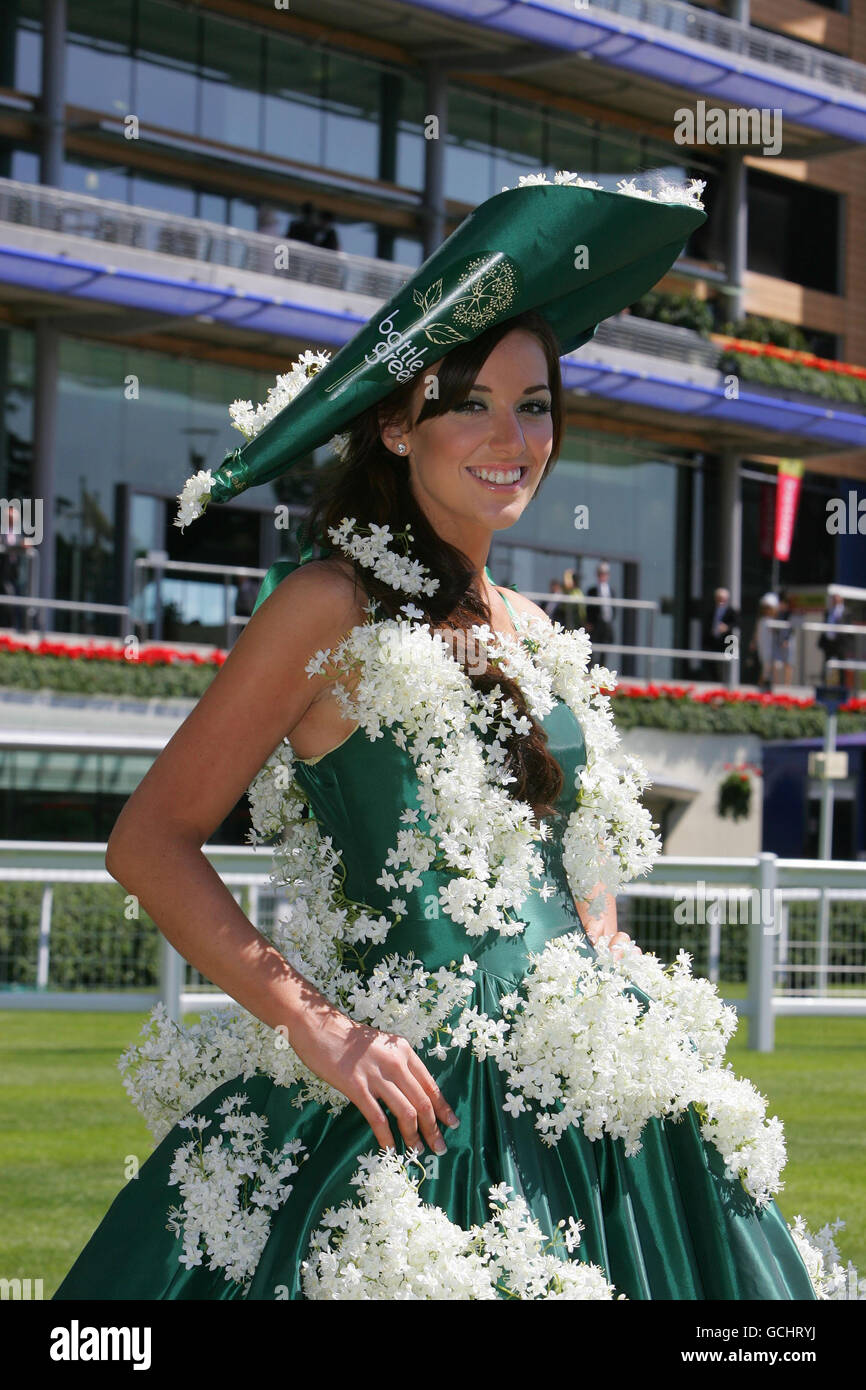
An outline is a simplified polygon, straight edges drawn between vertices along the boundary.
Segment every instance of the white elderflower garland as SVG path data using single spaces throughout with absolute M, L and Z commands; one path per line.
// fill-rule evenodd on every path
M 502 1020 L 465 1009 L 454 1035 L 456 1045 L 471 1043 L 479 1058 L 493 1057 L 509 1079 L 505 1108 L 515 1115 L 540 1104 L 534 1121 L 544 1144 L 555 1145 L 570 1125 L 578 1125 L 591 1141 L 606 1134 L 623 1140 L 627 1157 L 641 1150 L 641 1132 L 650 1118 L 677 1120 L 691 1103 L 700 1117 L 702 1137 L 713 1143 L 726 1163 L 726 1177 L 738 1177 L 759 1207 L 784 1185 L 779 1178 L 785 1162 L 785 1142 L 779 1118 L 766 1119 L 766 1101 L 749 1081 L 737 1078 L 721 1060 L 736 1023 L 735 1011 L 722 1003 L 711 983 L 691 977 L 688 954 L 680 950 L 674 967 L 663 967 L 651 953 L 642 953 L 630 942 L 616 961 L 606 940 L 599 940 L 595 959 L 587 956 L 580 937 L 570 932 L 547 943 L 542 952 L 530 954 L 531 966 L 517 990 L 501 999 Z M 650 997 L 643 1003 L 632 985 Z
M 523 1198 L 507 1196 L 512 1190 L 505 1182 L 491 1187 L 487 1198 L 493 1214 L 486 1223 L 464 1230 L 436 1206 L 423 1203 L 419 1191 L 424 1171 L 414 1150 L 404 1160 L 394 1150 L 359 1156 L 359 1166 L 350 1181 L 360 1189 L 360 1201 L 326 1211 L 310 1242 L 310 1256 L 301 1265 L 304 1296 L 309 1300 L 460 1300 L 529 1299 L 612 1300 L 616 1292 L 598 1266 L 552 1254 L 561 1241 L 569 1255 L 578 1246 L 583 1225 L 572 1216 L 560 1221 L 555 1240 L 547 1242 Z M 420 1171 L 417 1177 L 409 1171 L 414 1162 Z
M 824 1225 L 815 1234 L 809 1230 L 802 1215 L 797 1215 L 791 1223 L 787 1223 L 805 1263 L 814 1289 L 820 1300 L 866 1300 L 866 1278 L 861 1278 L 856 1268 L 850 1259 L 844 1267 L 833 1236 L 847 1224 L 841 1219 Z
M 339 527 L 328 529 L 328 534 L 334 545 L 342 549 L 347 556 L 372 570 L 376 577 L 393 588 L 404 591 L 411 595 L 421 593 L 432 596 L 440 586 L 437 579 L 424 577 L 428 572 L 418 561 L 397 555 L 389 547 L 388 542 L 393 538 L 388 525 L 371 524 L 363 535 L 357 528 L 355 518 L 343 518 Z M 413 538 L 411 528 L 408 524 L 400 535 L 409 545 Z
M 266 1152 L 262 1144 L 268 1121 L 262 1115 L 240 1113 L 248 1099 L 237 1093 L 216 1107 L 215 1113 L 224 1117 L 219 1129 L 228 1139 L 215 1135 L 204 1146 L 201 1135 L 212 1123 L 198 1114 L 179 1121 L 179 1127 L 197 1131 L 197 1137 L 175 1150 L 168 1183 L 180 1186 L 182 1205 L 169 1209 L 167 1227 L 184 1240 L 180 1263 L 188 1269 L 201 1265 L 206 1254 L 208 1269 L 225 1269 L 225 1278 L 248 1287 L 270 1232 L 271 1212 L 282 1206 L 293 1189 L 288 1179 L 299 1170 L 293 1157 L 305 1147 L 300 1140 L 287 1141 L 279 1152 Z

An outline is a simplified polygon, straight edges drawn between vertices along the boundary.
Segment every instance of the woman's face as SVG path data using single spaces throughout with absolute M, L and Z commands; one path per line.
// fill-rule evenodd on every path
M 406 443 L 412 491 L 430 521 L 440 533 L 460 531 L 473 524 L 490 531 L 504 529 L 516 523 L 539 484 L 554 443 L 547 361 L 539 340 L 524 329 L 515 329 L 499 341 L 481 368 L 465 402 L 457 402 L 452 409 L 408 429 L 395 425 L 382 428 L 382 440 L 396 453 L 399 442 Z M 423 407 L 428 378 L 437 374 L 441 360 L 428 368 L 416 386 L 410 419 L 415 420 Z

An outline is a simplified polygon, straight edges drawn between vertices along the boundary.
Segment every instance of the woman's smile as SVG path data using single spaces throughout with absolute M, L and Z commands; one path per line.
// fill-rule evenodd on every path
M 469 467 L 467 471 L 481 486 L 496 492 L 510 493 L 519 491 L 527 477 L 529 470 L 528 465 L 507 467 Z

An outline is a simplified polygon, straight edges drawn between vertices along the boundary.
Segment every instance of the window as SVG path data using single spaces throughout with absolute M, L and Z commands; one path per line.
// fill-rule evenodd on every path
M 293 157 L 314 164 L 323 164 L 323 129 L 322 102 L 325 80 L 325 54 L 319 49 L 286 41 L 269 41 L 265 46 L 264 129 L 263 140 L 266 153 L 288 158 Z
M 811 288 L 835 294 L 844 293 L 840 280 L 839 240 L 841 201 L 840 195 L 803 183 L 747 168 L 748 205 L 748 269 Z
M 463 90 L 452 88 L 449 93 L 448 147 L 446 158 L 446 196 L 473 205 L 498 191 L 493 185 L 492 115 L 490 103 Z
M 379 176 L 379 71 L 370 65 L 329 52 L 327 56 L 324 126 L 324 164 L 327 168 L 343 170 L 359 176 L 375 179 Z
M 263 62 L 263 37 L 255 30 L 206 17 L 203 21 L 200 136 L 214 141 L 253 149 L 259 148 L 261 143 Z
M 68 41 L 66 51 L 66 101 L 71 104 L 118 114 L 126 114 L 132 111 L 132 0 L 113 0 L 108 6 L 100 0 L 69 0 L 68 15 Z
M 135 79 L 135 109 L 142 122 L 150 122 L 179 132 L 194 133 L 197 128 L 197 72 L 200 24 L 198 17 L 189 11 L 166 7 L 160 4 L 144 3 L 139 8 L 136 42 Z

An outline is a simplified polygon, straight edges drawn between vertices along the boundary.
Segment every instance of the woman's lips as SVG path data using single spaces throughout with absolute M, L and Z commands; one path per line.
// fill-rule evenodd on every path
M 519 477 L 514 482 L 500 483 L 479 477 L 471 468 L 466 471 L 483 486 L 490 490 L 506 493 L 519 490 L 524 483 L 528 470 L 527 466 L 522 466 Z M 509 473 L 511 469 L 492 469 L 488 471 L 494 472 Z

